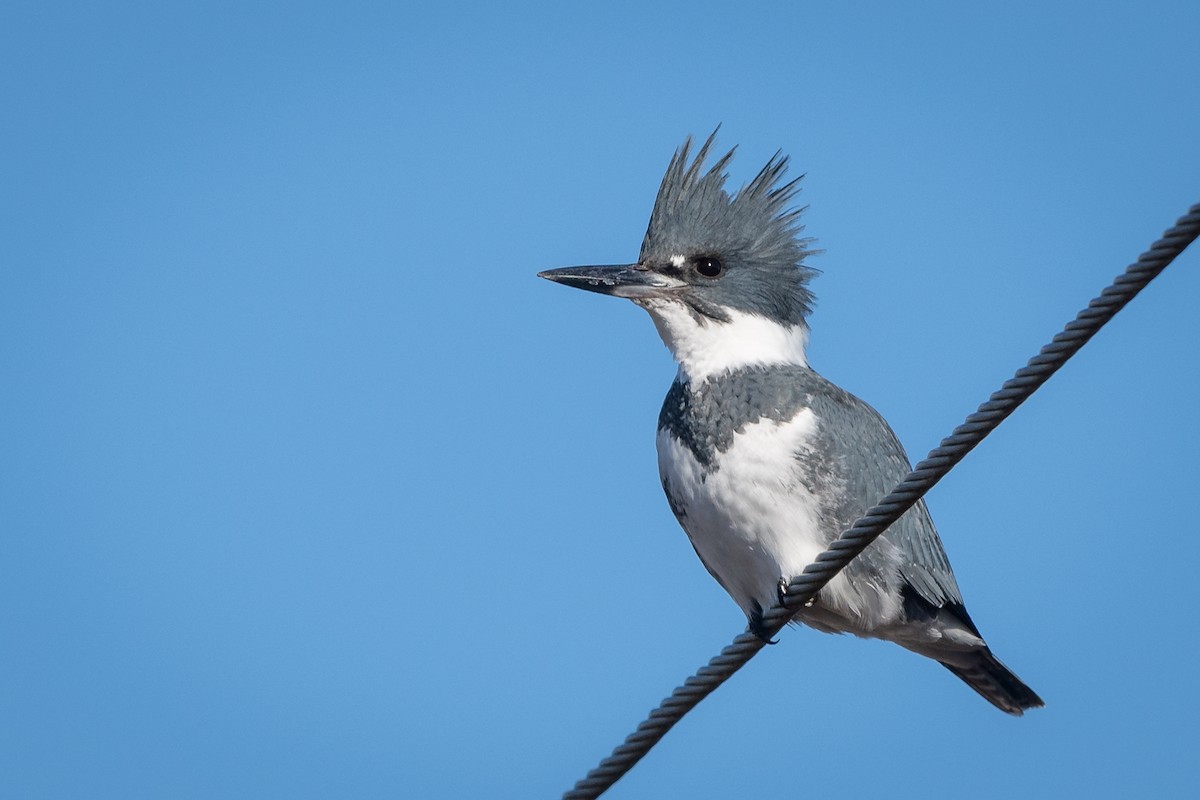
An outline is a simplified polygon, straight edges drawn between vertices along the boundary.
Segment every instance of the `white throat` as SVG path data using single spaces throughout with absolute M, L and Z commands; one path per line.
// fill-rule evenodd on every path
M 699 383 L 709 377 L 749 366 L 766 365 L 807 365 L 805 350 L 808 340 L 808 327 L 803 324 L 787 326 L 758 315 L 730 309 L 723 309 L 730 319 L 726 322 L 699 317 L 683 303 L 666 300 L 646 300 L 639 302 L 650 314 L 662 339 L 679 365 L 683 380 Z

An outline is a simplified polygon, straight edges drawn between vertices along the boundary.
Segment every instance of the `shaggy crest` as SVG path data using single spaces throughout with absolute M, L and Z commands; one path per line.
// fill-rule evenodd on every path
M 806 286 L 818 271 L 803 264 L 803 259 L 814 251 L 805 248 L 812 240 L 800 237 L 802 208 L 788 207 L 799 191 L 800 177 L 781 184 L 789 159 L 777 151 L 752 181 L 731 196 L 724 188 L 728 176 L 726 169 L 735 154 L 733 149 L 719 159 L 706 171 L 701 172 L 717 134 L 714 130 L 689 164 L 691 137 L 675 152 L 660 187 L 641 250 L 640 261 L 645 264 L 664 264 L 677 255 L 707 255 L 719 257 L 728 268 L 727 285 L 743 298 L 728 305 L 769 315 L 799 325 L 811 310 L 813 296 Z M 726 292 L 714 292 L 713 302 L 719 302 Z

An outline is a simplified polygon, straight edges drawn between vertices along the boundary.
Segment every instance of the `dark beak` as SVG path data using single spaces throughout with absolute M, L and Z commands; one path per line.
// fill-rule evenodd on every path
M 540 272 L 537 276 L 565 285 L 594 292 L 632 299 L 662 296 L 669 291 L 687 286 L 684 282 L 664 275 L 640 264 L 626 265 L 584 266 L 555 269 Z

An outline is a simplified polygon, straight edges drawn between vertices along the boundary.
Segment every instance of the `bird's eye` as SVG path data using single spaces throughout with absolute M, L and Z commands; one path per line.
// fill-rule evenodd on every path
M 719 259 L 712 257 L 700 257 L 694 260 L 695 269 L 700 275 L 710 278 L 716 278 L 723 272 L 723 265 Z

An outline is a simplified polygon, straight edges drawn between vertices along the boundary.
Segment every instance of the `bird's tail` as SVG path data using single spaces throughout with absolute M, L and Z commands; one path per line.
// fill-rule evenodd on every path
M 972 651 L 969 655 L 956 656 L 955 663 L 940 662 L 984 698 L 1004 712 L 1018 716 L 1022 715 L 1025 709 L 1045 706 L 1043 700 L 997 659 L 987 647 Z

